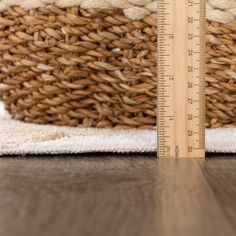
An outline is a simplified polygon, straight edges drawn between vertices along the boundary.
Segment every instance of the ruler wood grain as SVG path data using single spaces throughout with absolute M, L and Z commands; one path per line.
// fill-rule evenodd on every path
M 158 155 L 161 158 L 202 158 L 205 156 L 204 143 L 204 123 L 205 109 L 204 80 L 205 74 L 204 66 L 205 64 L 204 59 L 205 49 L 204 44 L 205 6 L 205 2 L 202 0 L 159 0 L 158 3 L 158 97 L 157 111 Z

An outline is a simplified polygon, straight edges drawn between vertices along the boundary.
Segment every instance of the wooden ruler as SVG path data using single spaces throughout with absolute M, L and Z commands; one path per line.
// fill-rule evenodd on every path
M 205 104 L 204 79 L 205 75 L 204 64 L 205 44 L 204 40 L 205 30 L 205 0 L 158 0 L 158 92 L 157 117 L 158 140 L 158 156 L 161 158 L 203 158 L 205 154 L 204 146 L 205 142 L 204 138 L 205 136 L 204 131 L 205 123 L 204 119 L 205 115 Z

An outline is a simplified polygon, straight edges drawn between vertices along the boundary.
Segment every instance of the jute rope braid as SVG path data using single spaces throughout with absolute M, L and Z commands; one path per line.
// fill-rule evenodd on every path
M 206 51 L 207 72 L 206 79 L 206 127 L 231 127 L 236 126 L 236 0 L 209 0 L 207 4 L 207 18 Z
M 41 7 L 44 7 L 49 4 L 59 7 L 63 8 L 68 7 L 79 6 L 84 9 L 88 9 L 92 8 L 97 9 L 112 9 L 116 8 L 123 9 L 125 16 L 131 19 L 136 20 L 142 19 L 151 13 L 156 12 L 157 8 L 157 0 L 0 0 L 0 11 L 3 11 L 12 6 L 21 6 L 22 8 L 29 9 Z
M 235 19 L 236 17 L 236 0 L 209 0 L 207 3 L 207 19 L 211 21 L 216 21 L 222 23 L 227 23 Z
M 147 11 L 149 3 L 155 5 L 157 1 L 145 0 L 101 0 L 97 1 L 79 0 L 60 1 L 56 0 L 18 1 L 2 0 L 0 4 L 1 13 L 0 24 L 0 99 L 4 101 L 6 107 L 15 119 L 42 124 L 51 123 L 58 125 L 64 125 L 90 127 L 133 127 L 150 128 L 156 125 L 156 96 L 157 38 L 156 11 L 151 8 Z M 235 0 L 210 0 L 207 4 L 207 43 L 206 47 L 207 61 L 206 92 L 206 127 L 227 127 L 236 126 L 236 33 Z M 88 8 L 82 4 L 99 4 L 98 9 Z M 133 9 L 145 9 L 146 13 L 138 15 Z
M 206 38 L 207 42 L 206 47 L 206 59 L 207 65 L 206 69 L 207 73 L 206 78 L 206 127 L 218 127 L 222 126 L 227 127 L 231 127 L 236 126 L 236 19 L 226 24 L 215 22 L 207 21 L 207 33 Z
M 107 10 L 83 9 L 77 6 L 75 7 L 62 9 L 55 6 L 28 10 L 18 7 L 12 7 L 4 11 L 0 20 L 1 26 L 0 63 L 1 67 L 0 80 L 5 86 L 2 96 L 7 108 L 14 118 L 37 123 L 51 123 L 59 125 L 109 127 L 113 126 L 122 127 L 140 127 L 147 128 L 155 125 L 156 83 L 156 66 L 157 60 L 156 43 L 157 39 L 156 22 L 156 14 L 151 14 L 139 21 L 133 21 L 123 15 L 122 11 L 113 9 Z

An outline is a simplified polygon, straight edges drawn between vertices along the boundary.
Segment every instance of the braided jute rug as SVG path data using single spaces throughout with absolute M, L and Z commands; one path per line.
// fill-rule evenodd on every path
M 0 98 L 13 118 L 32 123 L 104 128 L 112 127 L 121 128 L 153 128 L 156 124 L 156 102 L 157 30 L 156 19 L 157 0 L 16 0 L 0 0 Z M 207 0 L 206 61 L 207 65 L 206 88 L 206 128 L 236 127 L 236 0 Z
M 16 0 L 0 0 L 0 97 L 9 113 L 2 109 L 0 113 L 0 155 L 13 154 L 67 153 L 100 152 L 156 152 L 156 112 L 156 60 L 157 56 L 156 39 L 156 0 Z M 206 61 L 207 65 L 206 88 L 206 127 L 211 129 L 206 129 L 206 146 L 208 152 L 236 152 L 236 125 L 236 0 L 207 0 Z

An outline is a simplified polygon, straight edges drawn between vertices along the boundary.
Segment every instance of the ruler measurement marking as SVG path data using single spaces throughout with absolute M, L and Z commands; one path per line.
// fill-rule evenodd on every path
M 158 99 L 157 117 L 158 136 L 158 152 L 160 157 L 170 158 L 187 157 L 204 157 L 204 77 L 204 62 L 203 58 L 204 52 L 204 30 L 205 18 L 204 14 L 205 5 L 203 0 L 182 1 L 168 0 L 159 0 L 158 5 Z

